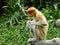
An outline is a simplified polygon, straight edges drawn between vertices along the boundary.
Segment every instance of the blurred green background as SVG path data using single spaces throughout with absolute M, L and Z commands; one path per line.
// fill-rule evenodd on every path
M 26 26 L 26 22 L 31 19 L 29 17 L 28 19 L 27 12 L 24 11 L 28 9 L 26 8 L 28 8 L 32 6 L 36 7 L 36 8 L 44 14 L 47 19 L 48 20 L 52 20 L 54 21 L 49 23 L 49 28 L 47 36 L 47 39 L 51 39 L 56 37 L 60 37 L 60 28 L 56 28 L 55 23 L 56 20 L 60 18 L 60 0 L 36 0 L 38 1 L 34 0 L 0 0 L 0 4 L 1 2 L 0 7 L 0 45 L 28 45 L 27 40 L 29 40 L 27 39 L 31 37 L 30 33 Z

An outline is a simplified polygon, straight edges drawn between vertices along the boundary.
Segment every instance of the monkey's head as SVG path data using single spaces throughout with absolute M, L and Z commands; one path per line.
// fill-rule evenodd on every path
M 30 7 L 30 9 L 29 7 L 27 11 L 28 13 L 29 18 L 30 17 L 34 17 L 36 13 L 36 8 L 34 7 Z

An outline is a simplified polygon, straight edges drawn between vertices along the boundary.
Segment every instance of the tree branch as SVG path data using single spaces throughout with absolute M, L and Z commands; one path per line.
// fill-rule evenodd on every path
M 31 42 L 28 44 L 33 45 L 60 45 L 60 38 L 54 38 L 51 40 L 45 40 L 35 41 L 37 42 L 33 41 L 29 41 Z M 28 40 L 29 40 L 29 39 L 28 38 Z

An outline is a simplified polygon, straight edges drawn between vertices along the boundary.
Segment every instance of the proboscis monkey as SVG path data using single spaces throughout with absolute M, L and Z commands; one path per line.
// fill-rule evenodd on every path
M 48 29 L 49 26 L 45 16 L 38 10 L 34 7 L 31 7 L 27 9 L 28 15 L 29 18 L 30 16 L 33 20 L 31 21 L 27 21 L 27 26 L 31 31 L 33 35 L 34 38 L 42 40 L 45 39 Z

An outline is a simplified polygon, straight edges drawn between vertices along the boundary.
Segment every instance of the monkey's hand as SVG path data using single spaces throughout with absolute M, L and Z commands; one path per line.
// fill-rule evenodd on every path
M 31 21 L 27 21 L 27 25 L 26 25 L 28 29 L 32 31 L 33 29 L 33 24 L 32 26 Z
M 27 22 L 26 26 L 29 27 L 31 23 L 32 22 L 28 21 Z

